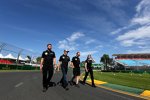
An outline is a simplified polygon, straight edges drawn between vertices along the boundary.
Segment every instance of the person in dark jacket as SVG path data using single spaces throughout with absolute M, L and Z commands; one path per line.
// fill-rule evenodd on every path
M 92 87 L 96 87 L 94 81 L 93 70 L 92 63 L 95 62 L 92 57 L 91 55 L 88 55 L 86 60 L 85 61 L 85 76 L 82 83 L 85 84 L 88 74 L 90 73 L 92 83 Z

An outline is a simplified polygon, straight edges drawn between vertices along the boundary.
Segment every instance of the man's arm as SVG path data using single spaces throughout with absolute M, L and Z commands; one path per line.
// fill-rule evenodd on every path
M 87 63 L 85 63 L 85 71 L 88 72 L 87 65 Z
M 56 73 L 57 66 L 56 62 L 56 58 L 57 57 L 53 58 L 54 68 L 54 73 Z
M 53 58 L 54 67 L 57 68 L 56 62 L 56 58 Z
M 92 63 L 95 63 L 95 61 L 92 57 Z
M 68 64 L 68 69 L 69 67 L 72 68 L 71 61 L 69 61 Z
M 58 62 L 57 71 L 59 71 L 60 70 L 60 66 L 62 62 L 60 61 Z
M 70 62 L 71 67 L 74 68 L 73 62 Z
M 40 69 L 42 71 L 43 64 L 44 60 L 44 58 L 41 58 Z
M 75 58 L 73 57 L 71 62 L 70 63 L 71 67 L 74 68 L 74 66 L 73 62 Z

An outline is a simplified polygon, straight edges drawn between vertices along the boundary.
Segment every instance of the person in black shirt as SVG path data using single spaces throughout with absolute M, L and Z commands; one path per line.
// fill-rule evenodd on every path
M 64 50 L 64 54 L 60 56 L 58 67 L 61 68 L 62 73 L 63 75 L 60 81 L 60 82 L 57 83 L 61 83 L 64 89 L 65 88 L 66 90 L 70 89 L 66 86 L 68 86 L 67 76 L 68 68 L 68 64 L 70 61 L 70 57 L 67 55 L 69 51 L 68 50 Z
M 56 68 L 57 67 L 56 64 L 56 59 L 55 52 L 52 51 L 52 44 L 48 44 L 47 46 L 47 50 L 42 53 L 41 63 L 40 66 L 40 70 L 42 71 L 43 77 L 43 92 L 46 92 L 47 88 L 48 90 L 48 86 L 50 83 L 51 79 L 53 75 L 54 67 Z
M 75 83 L 77 88 L 78 86 L 79 88 L 79 84 L 77 83 L 79 83 L 80 75 L 80 60 L 79 55 L 80 57 L 80 52 L 77 52 L 75 57 L 72 58 L 72 62 L 73 72 L 73 76 L 70 82 L 72 86 L 72 84 L 75 82 L 73 81 L 76 77 L 76 83 Z
M 85 84 L 85 82 L 89 73 L 90 73 L 92 83 L 92 87 L 96 87 L 94 83 L 93 69 L 92 64 L 94 61 L 91 55 L 88 55 L 88 56 L 85 62 L 85 76 L 82 83 Z

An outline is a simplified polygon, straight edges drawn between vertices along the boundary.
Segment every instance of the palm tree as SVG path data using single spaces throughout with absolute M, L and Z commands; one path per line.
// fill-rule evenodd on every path
M 104 54 L 101 58 L 100 63 L 101 61 L 104 65 L 104 70 L 108 70 L 108 66 L 110 59 L 108 54 Z
M 28 58 L 30 63 L 31 63 L 31 59 L 32 61 L 31 56 L 27 55 L 27 59 Z

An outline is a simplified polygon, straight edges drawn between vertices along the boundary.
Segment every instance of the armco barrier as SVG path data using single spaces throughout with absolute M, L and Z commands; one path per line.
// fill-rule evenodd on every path
M 34 67 L 30 65 L 10 65 L 0 64 L 0 70 L 39 70 L 41 68 L 38 67 Z

